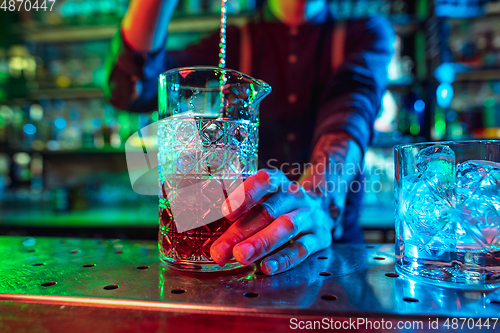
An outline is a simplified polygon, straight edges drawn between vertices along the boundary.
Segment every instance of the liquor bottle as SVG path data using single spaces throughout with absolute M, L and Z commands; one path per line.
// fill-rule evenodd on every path
M 10 128 L 13 115 L 13 111 L 12 110 L 9 106 L 5 105 L 0 105 L 0 151 L 2 151 L 6 150 L 8 146 L 9 134 L 9 128 Z
M 105 145 L 102 120 L 97 117 L 95 117 L 91 119 L 92 130 L 93 134 L 93 139 L 94 147 L 98 149 L 103 149 Z
M 43 156 L 39 153 L 34 153 L 32 156 L 30 167 L 31 175 L 31 191 L 35 193 L 41 193 L 43 190 Z
M 12 107 L 13 115 L 11 123 L 11 127 L 9 133 L 9 146 L 14 149 L 18 149 L 22 148 L 23 136 L 24 132 L 23 131 L 23 127 L 26 117 L 22 109 L 17 106 Z

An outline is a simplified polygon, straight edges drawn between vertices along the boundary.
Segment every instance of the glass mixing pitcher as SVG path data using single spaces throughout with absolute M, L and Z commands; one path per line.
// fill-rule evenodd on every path
M 214 67 L 190 67 L 175 69 L 161 74 L 159 80 L 158 162 L 160 191 L 159 198 L 159 247 L 161 260 L 172 268 L 191 271 L 217 271 L 237 268 L 242 265 L 233 259 L 221 267 L 211 259 L 210 248 L 214 241 L 224 233 L 232 223 L 221 214 L 221 207 L 226 198 L 238 188 L 248 176 L 256 173 L 258 165 L 258 141 L 259 105 L 263 98 L 270 93 L 271 87 L 266 83 L 236 71 Z

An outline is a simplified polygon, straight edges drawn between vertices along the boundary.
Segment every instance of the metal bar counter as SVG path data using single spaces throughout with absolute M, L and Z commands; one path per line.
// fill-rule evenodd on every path
M 224 273 L 187 273 L 172 270 L 163 266 L 159 260 L 156 242 L 150 241 L 10 237 L 0 236 L 0 332 L 19 331 L 18 327 L 52 331 L 67 331 L 68 325 L 84 325 L 86 333 L 93 330 L 113 332 L 137 331 L 143 329 L 159 330 L 182 326 L 207 331 L 218 331 L 222 328 L 245 331 L 278 327 L 290 330 L 290 318 L 353 318 L 362 317 L 392 320 L 421 318 L 427 324 L 430 317 L 462 317 L 489 318 L 500 317 L 500 291 L 494 290 L 462 291 L 414 282 L 394 273 L 394 244 L 364 245 L 337 244 L 312 256 L 299 266 L 287 272 L 270 277 L 264 275 L 254 266 Z

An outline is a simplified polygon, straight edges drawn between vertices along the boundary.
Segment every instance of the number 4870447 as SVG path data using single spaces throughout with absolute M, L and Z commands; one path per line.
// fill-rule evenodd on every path
M 490 329 L 491 326 L 494 330 L 498 320 L 498 318 L 491 318 L 491 322 L 489 317 L 485 319 L 481 318 L 475 319 L 473 318 L 447 318 L 443 325 L 446 329 L 450 329 L 450 328 L 454 330 L 458 329 L 462 330 L 463 329 L 475 329 L 480 328 L 478 329 L 485 328 Z
M 22 11 L 20 10 L 29 11 L 33 10 L 40 11 L 38 10 L 45 11 L 51 11 L 56 1 L 57 0 L 4 0 L 1 5 L 0 9 L 4 11 Z M 47 2 L 49 5 L 48 7 Z

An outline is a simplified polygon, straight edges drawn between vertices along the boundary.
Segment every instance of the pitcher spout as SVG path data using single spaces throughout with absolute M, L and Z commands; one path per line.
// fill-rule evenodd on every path
M 212 118 L 247 120 L 252 122 L 259 121 L 259 104 L 271 91 L 271 86 L 263 81 L 237 71 L 224 68 L 212 67 L 189 67 L 171 70 L 160 75 L 159 90 L 159 114 L 161 118 L 189 112 L 189 117 L 198 118 Z

